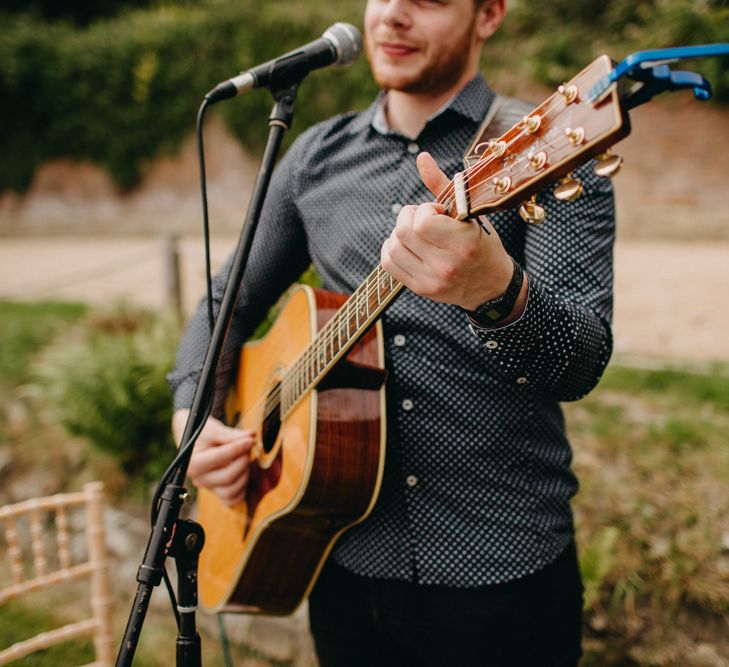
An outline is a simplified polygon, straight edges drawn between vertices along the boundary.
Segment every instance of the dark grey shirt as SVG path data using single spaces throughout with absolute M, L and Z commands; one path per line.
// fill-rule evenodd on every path
M 490 216 L 509 253 L 523 265 L 530 278 L 526 310 L 517 322 L 495 329 L 474 329 L 458 307 L 430 301 L 406 290 L 383 315 L 387 367 L 387 457 L 381 493 L 371 516 L 341 537 L 331 557 L 350 570 L 368 576 L 464 587 L 504 582 L 530 574 L 554 560 L 571 540 L 572 518 L 569 501 L 577 489 L 559 401 L 579 399 L 597 383 L 611 353 L 612 265 L 614 209 L 611 185 L 593 175 L 590 167 L 577 170 L 586 192 L 576 203 L 559 203 L 548 190 L 539 197 L 549 214 L 546 224 L 528 227 L 513 211 Z M 450 177 L 463 168 L 462 157 L 494 97 L 480 75 L 429 121 L 415 141 L 390 131 L 384 126 L 380 98 L 365 112 L 336 117 L 304 132 L 284 156 L 273 178 L 217 380 L 221 389 L 232 382 L 239 348 L 280 295 L 312 261 L 328 290 L 352 292 L 379 262 L 381 244 L 391 231 L 401 205 L 433 200 L 416 173 L 415 158 L 419 151 L 428 150 Z M 183 338 L 171 378 L 177 408 L 189 406 L 209 336 L 202 304 Z M 218 304 L 225 284 L 221 275 L 215 281 L 214 298 Z

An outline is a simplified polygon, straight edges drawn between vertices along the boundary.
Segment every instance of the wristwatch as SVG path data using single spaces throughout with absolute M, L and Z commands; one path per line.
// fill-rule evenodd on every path
M 477 324 L 484 326 L 492 326 L 504 319 L 512 312 L 522 287 L 524 275 L 522 267 L 511 257 L 514 268 L 514 272 L 510 282 L 505 292 L 501 295 L 482 304 L 473 310 L 465 310 L 469 317 Z

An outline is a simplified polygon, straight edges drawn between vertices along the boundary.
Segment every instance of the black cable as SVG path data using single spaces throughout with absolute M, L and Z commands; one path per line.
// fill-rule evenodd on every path
M 207 306 L 207 315 L 210 334 L 212 337 L 215 321 L 213 307 L 211 256 L 210 247 L 210 234 L 203 135 L 204 117 L 209 104 L 206 97 L 200 105 L 197 117 L 196 125 L 203 221 L 203 228 L 206 274 Z M 213 401 L 211 395 L 205 402 L 206 406 L 201 420 L 197 428 L 186 442 L 181 443 L 177 454 L 163 475 L 154 493 L 151 505 L 151 522 L 154 527 L 158 514 L 158 509 L 162 494 L 172 477 L 176 474 L 180 461 L 186 457 L 191 447 L 193 447 L 211 413 Z M 178 627 L 180 627 L 180 616 L 177 606 L 177 600 L 165 566 L 163 568 L 163 577 Z
M 204 154 L 203 133 L 204 116 L 209 105 L 207 96 L 201 104 L 197 118 L 197 139 L 200 179 L 202 203 L 204 243 L 206 268 L 206 284 L 208 299 L 207 307 L 208 313 L 208 323 L 211 336 L 214 328 L 214 318 L 212 296 L 212 288 L 210 246 L 209 219 L 207 197 L 206 174 Z
M 209 214 L 208 207 L 203 132 L 205 114 L 210 104 L 206 96 L 201 104 L 197 116 L 196 127 L 202 206 L 204 246 L 206 271 L 207 310 L 209 330 L 212 336 L 215 321 L 213 307 Z M 176 456 L 163 475 L 153 496 L 151 518 L 153 526 L 156 519 L 159 502 L 163 490 L 176 470 L 179 462 L 190 446 L 194 444 L 212 410 L 212 397 L 207 403 L 203 418 L 199 427 L 185 443 L 181 443 Z
M 179 611 L 177 607 L 177 601 L 176 596 L 167 572 L 166 568 L 163 568 L 163 578 L 170 600 L 172 611 L 175 618 L 178 629 L 178 632 L 181 628 L 181 619 Z
M 186 455 L 199 436 L 212 410 L 212 401 L 210 398 L 207 403 L 201 422 L 188 440 L 180 445 L 177 455 L 170 464 L 163 475 L 154 494 L 151 506 L 151 518 L 152 526 L 156 522 L 159 502 L 163 491 L 170 479 L 175 473 L 180 462 Z

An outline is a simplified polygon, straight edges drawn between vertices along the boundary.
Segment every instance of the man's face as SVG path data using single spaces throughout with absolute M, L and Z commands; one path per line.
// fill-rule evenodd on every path
M 477 26 L 479 19 L 474 0 L 368 0 L 365 12 L 366 49 L 375 80 L 381 88 L 413 93 L 428 93 L 436 95 L 449 89 L 478 58 L 480 51 L 480 40 Z

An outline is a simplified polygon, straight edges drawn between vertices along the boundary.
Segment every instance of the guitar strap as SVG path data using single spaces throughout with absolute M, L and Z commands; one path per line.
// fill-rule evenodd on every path
M 484 119 L 472 142 L 464 154 L 464 164 L 467 169 L 480 159 L 489 139 L 500 137 L 510 129 L 526 115 L 532 111 L 534 106 L 522 100 L 512 97 L 502 96 L 497 94 L 492 102 Z

